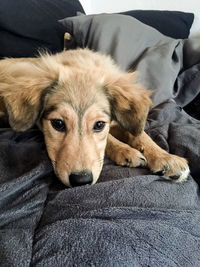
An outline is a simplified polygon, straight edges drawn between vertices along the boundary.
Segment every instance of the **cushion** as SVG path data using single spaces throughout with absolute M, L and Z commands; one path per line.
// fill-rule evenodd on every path
M 149 10 L 132 10 L 130 11 L 122 12 L 121 14 L 129 15 L 150 26 L 151 26 L 156 29 L 163 34 L 176 39 L 183 39 L 188 38 L 189 34 L 190 34 L 190 30 L 194 20 L 194 15 L 193 13 L 189 13 L 177 11 L 171 11 Z
M 162 40 L 166 42 L 170 40 L 170 38 L 163 35 L 159 32 L 151 27 L 150 27 L 131 17 L 119 14 L 109 14 L 89 15 L 85 15 L 81 14 L 78 16 L 64 19 L 59 21 L 65 28 L 66 32 L 68 32 L 72 35 L 76 42 L 78 47 L 87 47 L 103 53 L 111 55 L 115 60 L 121 67 L 123 69 L 128 70 L 131 66 L 134 60 L 135 60 L 143 53 L 146 48 L 154 45 L 158 43 Z
M 2 1 L 0 7 L 0 57 L 30 57 L 34 56 L 38 53 L 38 49 L 46 49 L 52 52 L 62 51 L 63 45 L 63 40 L 64 28 L 56 21 L 66 17 L 76 16 L 77 11 L 84 12 L 83 8 L 78 0 L 28 0 L 30 1 L 22 0 L 10 0 L 8 1 Z
M 182 45 L 181 41 L 165 36 L 155 29 L 147 25 L 132 17 L 119 14 L 102 14 L 98 15 L 82 15 L 62 20 L 60 22 L 73 37 L 79 47 L 85 47 L 111 55 L 118 65 L 125 70 L 133 69 L 139 71 L 139 79 L 145 87 L 154 91 L 152 98 L 155 106 L 165 101 L 170 98 L 177 96 L 177 92 L 174 89 L 174 84 L 182 63 L 179 60 L 179 55 L 182 50 Z M 70 46 L 66 48 L 71 48 Z

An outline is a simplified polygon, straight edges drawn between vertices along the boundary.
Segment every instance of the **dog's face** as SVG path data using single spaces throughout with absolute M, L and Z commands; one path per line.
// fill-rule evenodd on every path
M 37 123 L 44 135 L 47 151 L 50 158 L 56 174 L 65 185 L 74 186 L 85 184 L 94 184 L 97 180 L 102 169 L 107 139 L 109 133 L 110 123 L 112 119 L 116 120 L 120 125 L 135 135 L 140 134 L 144 127 L 146 118 L 151 102 L 149 98 L 149 92 L 140 89 L 137 84 L 133 83 L 133 74 L 121 72 L 114 64 L 110 58 L 85 49 L 81 50 L 68 51 L 52 56 L 47 55 L 37 59 L 24 59 L 16 60 L 12 59 L 4 60 L 0 63 L 0 95 L 3 99 L 8 114 L 10 126 L 17 131 L 23 131 L 28 129 Z
M 55 86 L 54 91 L 50 97 L 48 96 L 45 104 L 45 108 L 41 120 L 41 128 L 44 134 L 47 151 L 51 160 L 56 174 L 64 184 L 74 186 L 88 183 L 91 184 L 96 182 L 102 168 L 106 143 L 111 117 L 110 105 L 102 87 L 99 84 L 91 83 L 91 80 L 85 82 L 85 74 L 80 73 L 77 79 L 77 73 L 74 75 L 70 75 L 70 82 L 68 78 Z

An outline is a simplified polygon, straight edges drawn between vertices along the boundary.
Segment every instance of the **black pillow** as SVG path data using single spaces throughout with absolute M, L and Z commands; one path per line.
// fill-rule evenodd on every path
M 54 53 L 63 50 L 63 36 L 65 31 L 62 26 L 62 25 L 57 22 L 60 19 L 67 17 L 75 16 L 78 11 L 84 13 L 82 6 L 78 0 L 13 0 L 6 1 L 1 1 L 0 8 L 0 58 L 7 57 L 31 57 L 38 54 L 38 49 L 46 49 Z
M 192 13 L 188 13 L 177 11 L 170 11 L 150 10 L 134 10 L 130 11 L 122 12 L 121 14 L 129 15 L 150 26 L 156 29 L 165 35 L 171 37 L 175 39 L 187 39 L 190 33 L 190 29 L 193 23 L 194 19 L 194 14 Z

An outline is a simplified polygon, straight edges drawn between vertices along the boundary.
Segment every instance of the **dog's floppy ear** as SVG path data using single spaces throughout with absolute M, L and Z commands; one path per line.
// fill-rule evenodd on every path
M 24 131 L 28 129 L 34 125 L 40 114 L 43 103 L 42 103 L 46 94 L 50 89 L 52 85 L 55 81 L 55 75 L 50 75 L 52 73 L 40 67 L 42 64 L 38 64 L 41 58 L 29 60 L 27 59 L 5 59 L 0 62 L 0 96 L 3 100 L 8 114 L 9 123 L 13 130 L 18 131 Z
M 152 92 L 148 90 L 144 90 L 140 84 L 136 83 L 136 72 L 130 73 L 125 73 L 121 75 L 116 79 L 112 82 L 108 82 L 106 86 L 108 94 L 110 99 L 112 115 L 113 119 L 117 121 L 120 125 L 131 133 L 135 136 L 139 135 L 144 129 L 145 124 L 149 109 L 152 104 L 152 102 L 149 96 L 150 96 Z

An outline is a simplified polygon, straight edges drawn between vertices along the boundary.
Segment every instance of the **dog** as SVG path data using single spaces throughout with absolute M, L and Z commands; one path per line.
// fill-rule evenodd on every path
M 148 167 L 153 173 L 157 173 L 167 179 L 177 182 L 187 180 L 189 169 L 186 159 L 168 153 L 158 146 L 144 131 L 145 124 L 149 110 L 152 105 L 151 92 L 143 88 L 137 81 L 135 72 L 126 72 L 121 70 L 109 56 L 85 48 L 65 51 L 52 55 L 44 54 L 36 58 L 4 59 L 0 61 L 0 116 L 7 118 L 10 125 L 14 131 L 26 131 L 36 123 L 43 133 L 47 151 L 57 177 L 66 185 L 71 187 L 96 183 L 102 169 L 105 154 L 116 163 L 122 166 L 135 167 Z

